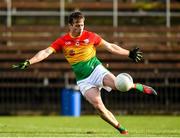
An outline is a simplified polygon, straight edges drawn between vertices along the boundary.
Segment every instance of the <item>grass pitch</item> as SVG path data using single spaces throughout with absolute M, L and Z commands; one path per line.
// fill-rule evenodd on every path
M 0 116 L 0 137 L 118 137 L 123 136 L 116 130 L 108 124 L 103 121 L 100 117 L 96 116 L 89 116 L 73 117 L 51 116 L 18 116 L 6 117 Z M 153 136 L 160 137 L 180 137 L 180 117 L 176 116 L 116 116 L 119 121 L 129 130 L 129 135 L 125 136 L 136 137 L 155 137 Z

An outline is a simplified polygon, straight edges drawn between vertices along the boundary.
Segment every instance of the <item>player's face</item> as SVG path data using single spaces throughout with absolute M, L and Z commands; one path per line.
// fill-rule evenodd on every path
M 76 37 L 81 35 L 84 29 L 84 19 L 80 19 L 78 20 L 74 20 L 72 25 L 70 25 L 70 31 L 73 36 Z

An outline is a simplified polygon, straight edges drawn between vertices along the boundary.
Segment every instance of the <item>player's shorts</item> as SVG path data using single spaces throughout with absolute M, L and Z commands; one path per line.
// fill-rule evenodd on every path
M 81 92 L 84 97 L 85 92 L 91 88 L 96 87 L 100 89 L 103 88 L 108 91 L 110 91 L 113 89 L 107 86 L 103 86 L 103 80 L 104 76 L 110 73 L 104 66 L 100 64 L 101 65 L 98 65 L 90 75 L 91 76 L 89 76 L 86 78 L 82 80 L 78 81 L 77 80 L 77 85 L 78 85 Z

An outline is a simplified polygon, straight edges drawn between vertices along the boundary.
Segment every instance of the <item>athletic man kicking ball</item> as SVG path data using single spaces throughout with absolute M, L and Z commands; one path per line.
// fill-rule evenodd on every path
M 140 61 L 142 58 L 142 52 L 140 52 L 138 48 L 136 48 L 130 51 L 122 48 L 116 44 L 110 43 L 103 39 L 95 33 L 84 30 L 84 24 L 85 18 L 81 12 L 79 11 L 71 13 L 68 20 L 69 32 L 58 38 L 47 48 L 38 52 L 35 56 L 19 64 L 13 65 L 13 68 L 25 69 L 30 65 L 39 62 L 43 60 L 52 54 L 57 52 L 62 51 L 65 57 L 71 66 L 76 76 L 77 84 L 79 87 L 82 94 L 89 103 L 93 105 L 93 107 L 97 110 L 100 117 L 111 125 L 115 128 L 122 134 L 129 134 L 126 128 L 122 126 L 122 124 L 118 122 L 114 116 L 104 105 L 101 98 L 100 92 L 100 88 L 104 88 L 108 91 L 117 90 L 115 83 L 116 77 L 109 71 L 103 66 L 96 56 L 96 48 L 104 48 L 113 54 L 124 56 L 127 56 L 136 62 Z M 140 84 L 134 84 L 131 89 L 137 89 L 141 92 L 147 94 L 153 94 L 158 95 L 153 88 Z

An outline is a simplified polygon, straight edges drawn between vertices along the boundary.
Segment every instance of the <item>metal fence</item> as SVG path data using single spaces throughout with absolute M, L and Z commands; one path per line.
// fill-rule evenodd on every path
M 108 0 L 103 0 L 99 1 L 93 0 L 85 1 L 77 0 L 54 0 L 50 1 L 46 0 L 42 1 L 26 1 L 26 3 L 25 3 L 21 0 L 2 0 L 0 4 L 1 4 L 0 8 L 1 8 L 0 16 L 6 16 L 6 25 L 8 26 L 12 26 L 13 24 L 13 17 L 22 16 L 20 17 L 26 16 L 30 17 L 34 16 L 38 17 L 42 16 L 46 17 L 47 16 L 54 16 L 58 18 L 59 20 L 59 25 L 64 28 L 65 24 L 66 16 L 68 16 L 71 11 L 76 10 L 82 10 L 85 15 L 90 16 L 95 16 L 102 17 L 100 16 L 108 17 L 112 17 L 113 23 L 111 24 L 115 27 L 119 26 L 118 25 L 118 17 L 165 17 L 165 25 L 168 27 L 172 26 L 171 25 L 171 17 L 180 17 L 180 12 L 179 14 L 178 9 L 180 5 L 178 1 L 175 1 L 171 2 L 170 0 L 162 1 L 161 0 L 157 1 L 138 1 L 134 0 L 130 1 L 112 0 L 114 1 Z
M 180 103 L 179 100 L 180 96 L 179 92 L 180 90 L 179 83 L 180 79 L 177 78 L 172 81 L 176 82 L 171 85 L 166 85 L 158 86 L 157 83 L 153 83 L 152 87 L 156 89 L 158 93 L 158 96 L 148 95 L 132 92 L 134 91 L 126 92 L 122 93 L 117 91 L 107 92 L 104 90 L 101 91 L 102 98 L 107 108 L 114 112 L 116 114 L 175 114 L 179 114 Z M 17 88 L 19 87 L 0 87 L 0 115 L 24 115 L 28 114 L 45 115 L 53 114 L 55 115 L 60 114 L 61 108 L 61 92 L 62 88 L 57 88 L 46 86 L 48 87 L 39 86 L 33 87 L 29 87 L 25 85 L 23 89 L 23 87 Z M 95 114 L 96 112 L 90 104 L 82 97 L 82 106 L 81 108 L 82 114 Z M 18 81 L 17 84 L 18 86 Z

